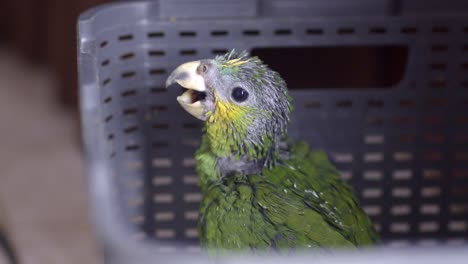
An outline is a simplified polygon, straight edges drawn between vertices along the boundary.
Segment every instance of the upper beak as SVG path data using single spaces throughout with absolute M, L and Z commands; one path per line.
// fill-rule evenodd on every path
M 200 64 L 200 61 L 191 61 L 183 64 L 177 67 L 170 75 L 166 81 L 166 89 L 176 83 L 189 90 L 177 97 L 177 100 L 182 107 L 188 112 L 197 118 L 205 121 L 205 110 L 200 100 L 201 96 L 198 95 L 205 93 L 206 89 L 204 78 L 198 74 L 197 70 Z
M 170 86 L 175 83 L 177 83 L 183 87 L 187 89 L 203 92 L 206 91 L 205 82 L 202 76 L 197 73 L 197 69 L 200 65 L 200 61 L 194 61 L 188 62 L 183 64 L 179 66 L 171 73 L 166 82 L 166 88 Z

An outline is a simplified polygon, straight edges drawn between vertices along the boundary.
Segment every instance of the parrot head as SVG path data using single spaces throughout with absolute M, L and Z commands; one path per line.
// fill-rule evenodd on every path
M 285 134 L 291 108 L 290 99 L 285 82 L 278 73 L 270 69 L 258 57 L 249 57 L 246 52 L 237 53 L 233 50 L 225 55 L 210 59 L 188 62 L 179 66 L 171 73 L 166 82 L 166 88 L 177 84 L 185 88 L 185 92 L 177 98 L 178 102 L 188 113 L 205 122 L 204 130 L 210 141 L 213 152 L 219 156 L 247 156 L 251 159 L 260 159 L 276 148 L 280 138 Z

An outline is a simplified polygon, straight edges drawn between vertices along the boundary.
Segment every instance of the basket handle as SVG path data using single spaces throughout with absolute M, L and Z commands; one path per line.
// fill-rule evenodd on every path
M 178 18 L 182 19 L 213 18 L 244 18 L 264 16 L 264 17 L 289 16 L 300 16 L 304 17 L 321 16 L 354 16 L 377 15 L 395 15 L 400 13 L 402 8 L 402 0 L 318 0 L 313 1 L 307 0 L 225 0 L 221 1 L 217 0 L 159 0 L 159 13 L 161 17 L 174 19 Z
M 174 19 L 179 18 L 183 19 L 206 18 L 241 18 L 256 17 L 258 13 L 259 0 L 225 0 L 221 1 L 215 0 L 200 0 L 196 1 L 190 0 L 159 0 L 159 11 L 160 17 Z

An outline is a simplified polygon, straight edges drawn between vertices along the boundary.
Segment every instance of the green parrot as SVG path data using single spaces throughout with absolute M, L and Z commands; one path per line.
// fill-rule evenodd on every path
M 293 249 L 351 247 L 358 247 L 375 244 L 379 238 L 369 218 L 360 207 L 351 189 L 340 176 L 323 151 L 310 149 L 307 144 L 287 137 L 287 127 L 292 106 L 286 83 L 277 72 L 270 69 L 257 57 L 251 57 L 245 52 L 238 53 L 233 50 L 222 56 L 182 64 L 171 73 L 166 82 L 166 87 L 181 85 L 186 91 L 176 99 L 186 111 L 204 122 L 203 134 L 201 144 L 195 155 L 199 183 L 203 196 L 199 211 L 198 229 L 201 246 L 211 252 L 221 249 L 226 250 L 254 251 L 269 250 L 281 251 Z

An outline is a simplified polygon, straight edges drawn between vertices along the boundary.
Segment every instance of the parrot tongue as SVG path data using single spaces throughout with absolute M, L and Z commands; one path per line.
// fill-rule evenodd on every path
M 205 119 L 205 110 L 203 105 L 202 104 L 206 97 L 206 93 L 194 90 L 189 89 L 186 91 L 181 95 L 177 97 L 177 100 L 182 107 L 189 113 L 199 119 L 204 121 Z
M 183 94 L 177 98 L 180 103 L 189 104 L 194 104 L 201 101 L 205 100 L 206 96 L 206 94 L 205 92 L 201 92 L 194 90 L 190 90 L 190 89 L 186 91 Z

